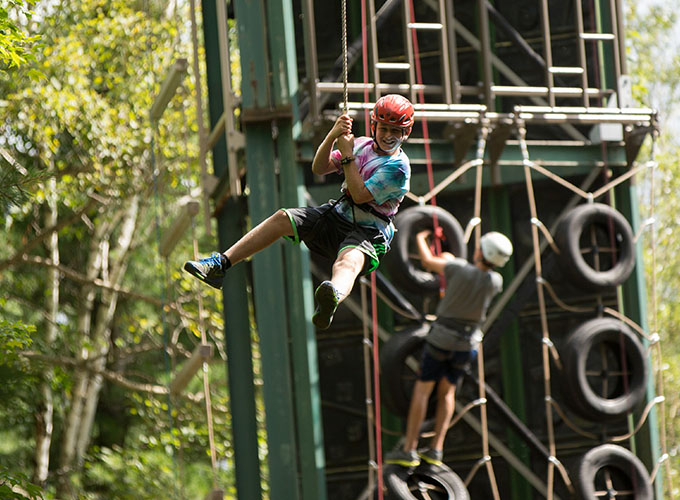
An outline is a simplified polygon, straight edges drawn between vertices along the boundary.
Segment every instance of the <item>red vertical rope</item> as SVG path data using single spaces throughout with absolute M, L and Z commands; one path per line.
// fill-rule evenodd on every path
M 379 343 L 377 313 L 377 307 L 376 284 L 375 272 L 371 272 L 371 292 L 373 360 L 373 388 L 376 454 L 378 493 L 378 499 L 383 500 L 383 476 L 381 426 L 381 410 L 379 360 Z M 365 1 L 361 1 L 361 8 L 362 42 L 362 65 L 364 88 L 364 102 L 369 102 L 368 79 L 367 31 L 366 33 L 367 17 Z M 370 136 L 370 125 L 369 110 L 364 108 L 364 113 L 365 135 Z
M 416 81 L 419 86 L 417 93 L 419 104 L 425 104 L 425 98 L 423 86 L 422 69 L 420 59 L 417 32 L 415 28 L 411 28 L 411 33 L 414 55 L 414 61 L 416 76 Z M 423 117 L 421 121 L 424 141 L 424 147 L 427 170 L 428 184 L 430 192 L 434 189 L 434 180 L 429 137 L 429 131 L 427 119 Z M 442 251 L 441 240 L 443 234 L 438 223 L 436 214 L 433 214 L 434 246 L 436 255 L 440 255 Z M 413 0 L 409 0 L 410 21 L 415 24 L 415 14 Z M 445 281 L 443 276 L 440 276 L 440 295 L 443 296 L 445 288 Z M 433 207 L 437 207 L 436 196 L 431 197 L 430 202 Z
M 372 341 L 373 345 L 373 373 L 375 420 L 375 427 L 376 457 L 378 476 L 378 496 L 379 500 L 383 500 L 383 477 L 382 473 L 383 469 L 382 459 L 381 420 L 381 404 L 379 364 L 379 339 L 378 330 L 377 307 L 376 282 L 375 272 L 371 272 L 371 300 L 373 337 Z

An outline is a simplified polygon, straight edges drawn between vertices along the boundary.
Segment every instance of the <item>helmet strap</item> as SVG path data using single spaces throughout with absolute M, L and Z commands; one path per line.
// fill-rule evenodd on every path
M 371 129 L 371 137 L 378 150 L 389 155 L 401 146 L 404 140 L 404 130 L 402 127 L 402 133 L 401 137 L 395 146 L 390 150 L 386 150 L 381 147 L 378 142 L 376 137 L 377 131 L 376 133 L 377 127 L 377 121 L 371 119 L 370 131 Z

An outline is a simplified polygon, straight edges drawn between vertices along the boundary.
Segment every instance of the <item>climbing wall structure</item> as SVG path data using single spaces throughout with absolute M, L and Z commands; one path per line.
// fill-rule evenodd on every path
M 400 210 L 435 205 L 460 222 L 459 243 L 470 256 L 481 232 L 497 230 L 509 235 L 516 253 L 503 270 L 505 289 L 488 314 L 482 358 L 457 393 L 457 418 L 446 439 L 444 462 L 463 480 L 471 498 L 553 499 L 604 492 L 628 498 L 663 498 L 665 443 L 658 422 L 662 400 L 654 355 L 660 339 L 647 306 L 641 248 L 649 210 L 639 208 L 639 181 L 653 177 L 654 158 L 637 158 L 644 140 L 656 134 L 655 112 L 634 103 L 626 65 L 622 0 L 511 0 L 348 0 L 342 4 L 323 0 L 210 0 L 202 2 L 210 129 L 202 135 L 202 153 L 212 161 L 212 172 L 204 177 L 210 212 L 217 218 L 219 246 L 223 250 L 248 228 L 280 208 L 320 203 L 339 196 L 340 176 L 315 177 L 311 171 L 312 156 L 346 101 L 356 135 L 364 135 L 366 112 L 381 95 L 398 92 L 415 103 L 416 125 L 404 148 L 412 163 L 411 191 Z M 373 350 L 387 344 L 393 336 L 422 331 L 438 300 L 438 291 L 394 269 L 408 269 L 409 251 L 389 255 L 398 262 L 382 266 L 372 293 L 363 282 L 340 307 L 329 331 L 316 333 L 311 323 L 314 285 L 329 274 L 329 263 L 310 256 L 306 248 L 278 243 L 230 271 L 223 289 L 238 498 L 262 499 L 258 450 L 249 310 L 255 311 L 268 445 L 266 475 L 269 498 L 306 500 L 378 498 L 376 475 L 382 453 L 396 445 L 403 430 L 403 407 L 396 403 L 413 382 L 418 339 L 387 352 L 398 352 L 404 367 L 386 381 L 384 365 L 379 386 L 372 387 Z M 377 389 L 384 393 L 380 413 L 382 449 L 375 450 Z M 435 479 L 431 498 L 443 498 Z M 343 17 L 346 24 L 346 51 L 342 42 Z

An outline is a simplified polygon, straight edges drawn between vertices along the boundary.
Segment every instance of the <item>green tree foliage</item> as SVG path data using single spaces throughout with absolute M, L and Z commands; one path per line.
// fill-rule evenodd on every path
M 2 467 L 0 467 L 0 498 L 7 500 L 40 500 L 44 499 L 41 489 L 35 485 L 31 484 L 27 476 L 20 473 L 11 473 Z
M 10 70 L 35 60 L 31 49 L 39 39 L 39 35 L 29 35 L 22 26 L 22 22 L 26 22 L 31 20 L 33 13 L 29 8 L 34 4 L 34 0 L 8 0 L 10 1 L 0 6 L 0 76 L 6 74 Z M 28 74 L 33 78 L 37 78 L 41 73 L 32 67 Z
M 680 335 L 680 306 L 678 299 L 680 292 L 680 210 L 680 141 L 678 137 L 680 126 L 680 60 L 677 56 L 680 45 L 680 23 L 678 19 L 676 2 L 661 0 L 650 2 L 627 2 L 627 32 L 629 64 L 634 81 L 634 96 L 644 105 L 653 107 L 659 111 L 660 134 L 655 142 L 655 156 L 659 165 L 654 177 L 653 198 L 651 194 L 652 182 L 648 176 L 644 184 L 643 216 L 651 215 L 650 206 L 654 206 L 654 241 L 648 233 L 644 238 L 647 281 L 651 307 L 656 306 L 649 314 L 651 325 L 661 336 L 663 357 L 657 367 L 664 374 L 665 417 L 668 448 L 672 465 L 674 496 L 680 495 Z M 649 141 L 641 153 L 641 161 L 649 158 L 651 145 Z
M 169 491 L 179 488 L 183 498 L 204 498 L 212 485 L 202 381 L 196 376 L 182 396 L 169 399 L 164 388 L 201 338 L 196 283 L 177 271 L 193 249 L 187 234 L 166 263 L 158 257 L 158 238 L 178 213 L 180 198 L 199 188 L 193 75 L 187 76 L 156 128 L 148 120 L 149 111 L 167 70 L 176 57 L 189 57 L 187 12 L 168 13 L 165 2 L 114 0 L 73 0 L 47 3 L 38 30 L 42 44 L 33 61 L 27 57 L 25 66 L 46 76 L 34 82 L 27 72 L 18 72 L 16 78 L 0 80 L 0 145 L 13 160 L 2 160 L 2 172 L 15 171 L 5 185 L 21 186 L 7 199 L 0 195 L 0 211 L 5 231 L 0 231 L 0 316 L 13 334 L 0 342 L 0 353 L 14 351 L 12 370 L 22 369 L 21 388 L 4 384 L 13 374 L 0 372 L 9 405 L 0 406 L 0 462 L 13 476 L 33 470 L 36 441 L 36 418 L 44 409 L 43 384 L 53 392 L 54 430 L 45 492 L 50 497 L 63 482 L 62 498 L 170 498 Z M 201 319 L 216 350 L 216 360 L 211 366 L 211 386 L 220 486 L 228 490 L 233 483 L 223 353 L 222 323 L 217 293 L 202 289 L 205 310 Z M 83 439 L 81 426 L 75 428 L 75 438 L 86 445 L 62 474 L 60 465 L 79 392 L 84 409 L 95 393 L 96 411 L 91 431 Z M 56 199 L 59 263 L 54 262 L 49 243 L 52 232 L 47 222 L 51 199 Z M 58 268 L 58 313 L 52 318 L 46 305 L 53 293 L 48 274 Z M 37 182 L 17 184 L 25 176 L 16 166 L 40 173 Z M 197 220 L 196 235 L 203 250 L 212 249 L 213 241 L 206 239 Z M 57 333 L 53 340 L 46 336 L 50 325 Z M 26 330 L 19 322 L 36 325 L 35 331 Z

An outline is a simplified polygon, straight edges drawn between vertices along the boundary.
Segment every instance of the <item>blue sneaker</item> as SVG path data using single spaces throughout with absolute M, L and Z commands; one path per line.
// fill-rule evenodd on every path
M 185 270 L 200 280 L 217 289 L 221 289 L 224 277 L 225 277 L 225 271 L 222 265 L 220 253 L 214 253 L 209 257 L 196 261 L 188 261 L 184 263 L 184 270 Z
M 315 297 L 318 304 L 312 318 L 313 323 L 318 329 L 323 330 L 329 328 L 336 310 L 339 302 L 337 292 L 331 281 L 323 281 L 315 291 Z

